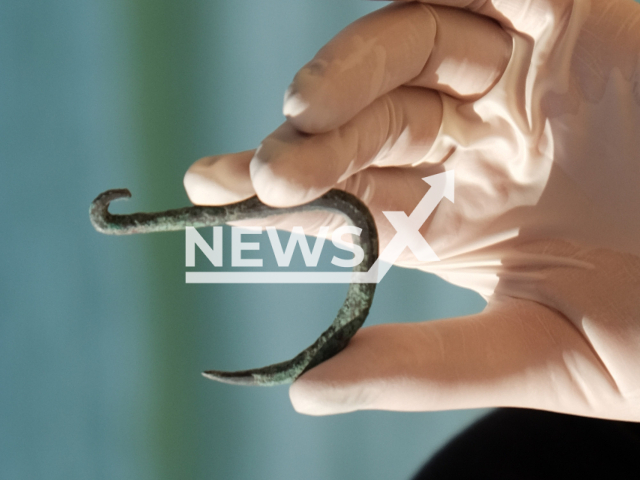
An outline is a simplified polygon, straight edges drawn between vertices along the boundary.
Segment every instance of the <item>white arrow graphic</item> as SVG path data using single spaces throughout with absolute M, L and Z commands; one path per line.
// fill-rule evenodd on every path
M 410 249 L 417 259 L 424 262 L 439 261 L 438 257 L 420 233 L 419 230 L 444 197 L 454 203 L 454 169 L 437 174 L 422 179 L 432 186 L 408 217 L 403 211 L 383 212 L 392 225 L 396 229 L 396 233 L 367 274 L 360 274 L 371 282 L 372 276 L 377 284 L 384 277 L 392 265 L 400 256 L 406 247 Z M 384 263 L 379 261 L 383 259 Z

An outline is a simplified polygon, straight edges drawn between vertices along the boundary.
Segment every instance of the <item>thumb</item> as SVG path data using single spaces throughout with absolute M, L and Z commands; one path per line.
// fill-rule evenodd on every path
M 405 411 L 426 411 L 503 406 L 534 408 L 588 416 L 619 418 L 630 415 L 602 363 L 578 331 L 559 313 L 535 302 L 509 299 L 491 302 L 486 310 L 477 315 L 415 324 L 389 324 L 370 327 L 357 333 L 344 351 L 301 376 L 290 388 L 290 397 L 295 410 L 310 415 L 327 415 L 366 409 Z

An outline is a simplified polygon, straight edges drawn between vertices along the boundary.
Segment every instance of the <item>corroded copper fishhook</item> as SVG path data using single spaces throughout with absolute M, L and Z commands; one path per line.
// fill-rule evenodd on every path
M 285 208 L 275 208 L 265 205 L 256 197 L 225 206 L 194 206 L 154 213 L 137 213 L 126 215 L 112 214 L 107 210 L 111 201 L 132 197 L 128 189 L 114 189 L 100 194 L 90 205 L 90 218 L 93 225 L 100 233 L 119 235 L 183 230 L 187 227 L 202 227 L 220 225 L 233 221 L 262 218 L 289 213 L 323 210 L 342 215 L 350 225 L 354 225 L 362 229 L 360 236 L 354 239 L 364 251 L 364 260 L 354 268 L 353 272 L 367 272 L 378 258 L 378 238 L 374 219 L 365 205 L 353 195 L 339 190 L 331 190 L 321 197 L 304 205 Z M 292 359 L 261 368 L 231 372 L 211 370 L 202 373 L 208 378 L 230 384 L 267 386 L 291 383 L 303 373 L 340 352 L 365 321 L 372 304 L 376 283 L 351 283 L 345 300 L 332 324 L 314 343 Z

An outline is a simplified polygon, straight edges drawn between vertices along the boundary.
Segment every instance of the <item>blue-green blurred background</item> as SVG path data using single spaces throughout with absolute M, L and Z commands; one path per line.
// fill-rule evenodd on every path
M 88 204 L 98 193 L 109 188 L 129 187 L 134 200 L 114 207 L 121 212 L 165 209 L 189 204 L 181 183 L 185 169 L 201 156 L 252 148 L 282 121 L 282 96 L 293 75 L 322 45 L 347 24 L 381 4 L 352 0 L 256 0 L 171 2 L 159 0 L 0 0 L 0 407 L 0 479 L 249 479 L 408 478 L 440 445 L 483 412 L 477 411 L 426 413 L 363 412 L 324 418 L 305 417 L 292 411 L 286 388 L 243 388 L 209 382 L 200 375 L 201 370 L 248 368 L 290 358 L 326 328 L 343 300 L 344 288 L 316 286 L 188 285 L 184 283 L 184 236 L 180 233 L 111 238 L 94 232 L 88 220 Z M 482 299 L 420 272 L 393 269 L 379 286 L 369 324 L 445 317 L 480 311 Z

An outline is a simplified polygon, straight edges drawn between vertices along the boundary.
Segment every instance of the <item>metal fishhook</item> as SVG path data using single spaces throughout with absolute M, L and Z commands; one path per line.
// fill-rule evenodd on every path
M 109 213 L 108 208 L 111 201 L 132 197 L 128 189 L 113 189 L 100 194 L 92 203 L 90 209 L 90 219 L 97 231 L 107 234 L 120 235 L 183 230 L 187 227 L 215 226 L 238 220 L 264 218 L 274 215 L 321 210 L 339 214 L 345 218 L 350 225 L 354 225 L 362 229 L 360 237 L 354 238 L 364 251 L 364 260 L 354 268 L 353 272 L 367 272 L 378 258 L 378 237 L 374 219 L 365 205 L 356 197 L 343 191 L 333 189 L 314 201 L 296 207 L 276 208 L 265 205 L 256 197 L 225 206 L 194 206 L 154 213 L 138 213 L 123 215 Z M 372 304 L 376 283 L 351 283 L 345 300 L 331 326 L 310 346 L 290 360 L 255 369 L 231 372 L 211 370 L 202 373 L 205 377 L 229 384 L 268 386 L 290 383 L 308 370 L 339 353 L 365 321 Z

